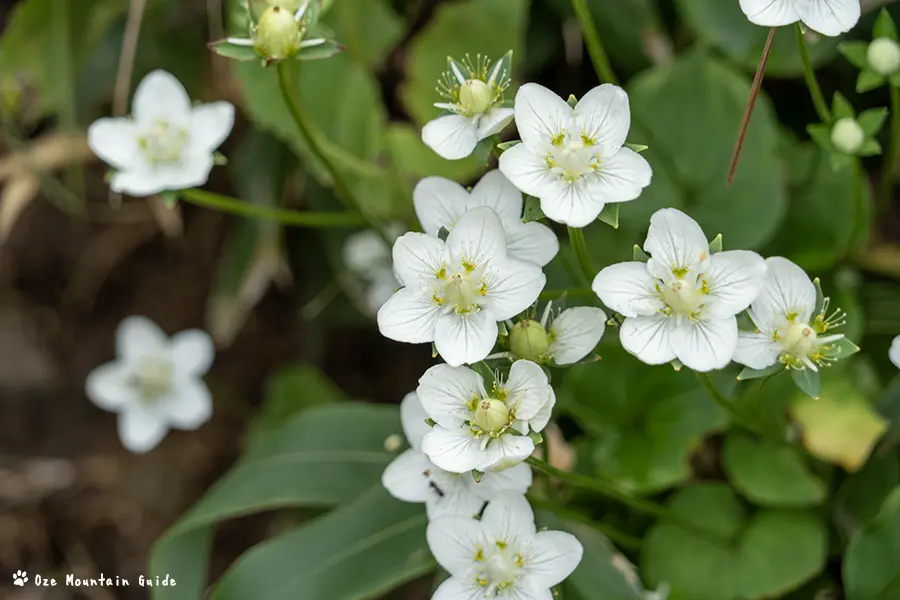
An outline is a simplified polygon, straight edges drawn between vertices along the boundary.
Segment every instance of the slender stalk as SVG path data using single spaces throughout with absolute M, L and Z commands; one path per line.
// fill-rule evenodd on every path
M 582 228 L 567 227 L 571 245 L 575 253 L 586 282 L 590 285 L 597 273 L 593 268 L 590 256 L 583 233 Z
M 817 112 L 820 118 L 823 123 L 830 124 L 831 120 L 831 114 L 821 89 L 815 76 L 804 35 L 799 22 L 795 28 L 799 54 L 803 65 L 804 76 Z
M 764 432 L 758 424 L 747 418 L 747 416 L 738 410 L 731 401 L 724 396 L 717 388 L 708 373 L 702 373 L 698 372 L 697 376 L 710 397 L 721 407 L 732 416 L 735 421 L 745 428 L 757 434 L 765 436 Z
M 759 94 L 776 29 L 772 27 L 769 32 L 753 81 L 749 98 L 743 115 L 738 137 L 733 153 L 727 179 L 727 183 L 729 186 L 733 183 L 751 117 Z
M 618 83 L 598 33 L 592 16 L 585 0 L 572 0 L 573 8 L 582 30 L 591 60 L 600 80 L 615 84 Z
M 641 546 L 641 540 L 635 536 L 619 530 L 605 523 L 595 520 L 581 512 L 529 496 L 529 501 L 534 508 L 548 511 L 563 519 L 583 524 L 598 531 L 622 548 L 633 550 L 639 550 Z
M 360 214 L 353 212 L 325 212 L 297 211 L 270 207 L 248 203 L 238 199 L 198 189 L 186 189 L 178 193 L 182 199 L 197 205 L 250 218 L 255 218 L 276 221 L 284 225 L 313 228 L 331 228 L 356 227 L 364 224 L 365 220 Z
M 333 189 L 341 202 L 350 210 L 358 211 L 363 217 L 370 227 L 376 231 L 390 247 L 394 243 L 386 234 L 380 224 L 364 210 L 363 206 L 355 197 L 342 178 L 339 172 L 323 150 L 321 145 L 313 132 L 313 128 L 309 118 L 301 106 L 294 97 L 287 79 L 286 64 L 285 60 L 276 62 L 277 80 L 282 97 L 290 113 L 292 118 L 313 155 L 322 163 L 331 177 Z
M 898 157 L 898 147 L 900 147 L 900 89 L 889 83 L 890 93 L 891 116 L 890 127 L 890 138 L 882 169 L 882 176 L 881 187 L 879 191 L 878 206 L 881 211 L 885 211 L 889 206 L 893 196 L 894 184 L 894 174 Z

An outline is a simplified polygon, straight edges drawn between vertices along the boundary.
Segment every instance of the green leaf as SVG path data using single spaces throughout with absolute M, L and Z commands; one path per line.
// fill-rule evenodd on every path
M 540 220 L 546 218 L 540 206 L 540 199 L 535 197 L 526 195 L 525 198 L 525 205 L 522 220 L 526 223 Z
M 861 71 L 857 79 L 856 88 L 856 93 L 863 93 L 884 85 L 886 80 L 885 76 L 867 68 Z
M 236 561 L 213 589 L 209 600 L 245 600 L 249 598 L 264 598 L 268 600 L 363 600 L 380 596 L 398 586 L 433 570 L 434 566 L 425 538 L 427 519 L 422 505 L 404 503 L 389 496 L 379 483 L 351 503 L 337 509 L 325 516 L 256 546 Z
M 845 118 L 855 118 L 856 114 L 850 102 L 839 92 L 835 92 L 833 99 L 832 108 L 833 117 L 835 121 Z
M 865 41 L 849 41 L 840 43 L 838 46 L 840 53 L 852 64 L 858 68 L 864 70 L 869 68 L 868 63 L 867 54 L 869 43 Z
M 801 456 L 789 446 L 777 446 L 769 442 L 755 439 L 741 432 L 733 432 L 726 438 L 722 456 L 723 467 L 730 481 L 739 492 L 756 505 L 777 508 L 794 508 L 821 504 L 826 499 L 827 491 L 825 484 L 821 479 L 811 473 Z
M 219 40 L 209 44 L 209 49 L 221 56 L 241 61 L 245 61 L 254 60 L 258 61 L 262 58 L 257 52 L 253 46 L 248 46 L 231 43 L 227 40 Z
M 633 251 L 632 258 L 635 261 L 639 261 L 645 263 L 649 261 L 650 257 L 639 245 L 635 244 L 633 247 Z
M 670 505 L 671 520 L 665 517 L 652 526 L 644 539 L 641 556 L 641 570 L 647 582 L 653 586 L 667 581 L 671 587 L 671 598 L 702 598 L 706 600 L 753 600 L 779 596 L 798 587 L 815 576 L 824 567 L 827 554 L 827 532 L 822 523 L 809 512 L 790 510 L 762 510 L 748 518 L 734 494 L 726 485 L 715 483 L 702 483 L 685 488 L 676 494 Z
M 276 372 L 267 379 L 265 402 L 261 410 L 253 420 L 251 435 L 251 445 L 255 442 L 254 436 L 264 436 L 282 427 L 302 411 L 311 407 L 338 403 L 346 401 L 346 397 L 341 390 L 315 367 L 300 364 L 289 366 Z
M 897 30 L 894 21 L 886 7 L 880 11 L 873 28 L 873 39 L 875 38 L 886 37 L 896 41 L 898 40 Z
M 807 132 L 815 143 L 823 150 L 829 151 L 833 149 L 833 145 L 831 141 L 831 129 L 829 126 L 822 124 L 811 124 L 807 126 Z
M 737 381 L 745 381 L 773 376 L 784 372 L 789 367 L 779 362 L 777 362 L 764 369 L 759 370 L 748 367 L 744 367 L 737 377 Z
M 619 225 L 619 203 L 613 203 L 609 204 L 606 204 L 597 219 L 610 226 L 614 229 L 618 229 Z
M 420 131 L 409 123 L 390 123 L 387 132 L 387 146 L 395 169 L 406 178 L 411 186 L 424 177 L 437 176 L 459 181 L 474 179 L 484 168 L 474 155 L 461 160 L 450 161 L 443 159 L 422 142 Z
M 343 45 L 333 40 L 326 40 L 324 43 L 299 49 L 292 58 L 296 60 L 305 61 L 325 59 L 333 57 L 343 52 L 347 48 Z
M 874 136 L 880 132 L 888 113 L 887 108 L 874 108 L 862 112 L 857 119 L 864 132 L 869 136 Z
M 820 383 L 821 377 L 819 373 L 807 368 L 801 369 L 791 369 L 791 375 L 794 382 L 799 389 L 813 399 L 818 399 L 820 394 Z
M 880 144 L 877 140 L 871 139 L 867 139 L 863 144 L 861 148 L 857 151 L 857 155 L 862 157 L 878 155 L 882 154 L 882 149 Z
M 863 524 L 875 517 L 887 496 L 896 486 L 900 485 L 900 458 L 896 452 L 876 452 L 865 464 L 861 470 L 850 476 L 842 483 L 835 496 L 834 507 L 834 520 L 845 539 L 853 536 Z
M 864 525 L 850 543 L 844 559 L 843 572 L 847 600 L 890 600 L 900 595 L 900 563 L 897 559 L 897 542 L 900 538 L 900 487 L 896 487 L 888 496 L 876 517 Z
M 841 152 L 835 151 L 829 155 L 829 161 L 833 172 L 838 173 L 845 172 L 848 168 L 852 166 L 854 160 L 853 156 Z

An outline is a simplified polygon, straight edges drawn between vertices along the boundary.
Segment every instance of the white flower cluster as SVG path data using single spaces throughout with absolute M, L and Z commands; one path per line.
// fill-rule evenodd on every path
M 770 27 L 775 27 L 801 22 L 811 29 L 826 36 L 837 36 L 850 30 L 858 21 L 861 15 L 861 0 L 740 0 L 741 9 L 752 23 Z

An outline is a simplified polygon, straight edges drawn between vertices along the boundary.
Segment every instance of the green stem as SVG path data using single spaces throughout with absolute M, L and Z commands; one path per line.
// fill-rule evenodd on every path
M 610 499 L 614 500 L 631 508 L 638 512 L 659 518 L 667 514 L 667 509 L 653 502 L 632 497 L 621 492 L 612 485 L 601 480 L 576 473 L 561 470 L 535 457 L 528 457 L 525 462 L 534 468 L 563 482 L 574 486 L 593 491 Z
M 73 9 L 70 0 L 61 0 L 50 16 L 52 32 L 55 42 L 52 46 L 54 57 L 53 62 L 56 66 L 58 78 L 56 82 L 60 101 L 59 114 L 61 129 L 67 133 L 71 133 L 77 130 L 77 120 L 75 96 L 75 84 L 76 72 L 72 58 L 73 43 L 71 22 Z M 78 202 L 71 207 L 74 214 L 83 215 L 86 211 L 84 173 L 80 161 L 74 161 L 68 168 L 66 183 Z
M 799 54 L 803 65 L 804 76 L 817 112 L 822 122 L 826 124 L 831 124 L 831 114 L 821 89 L 815 76 L 804 35 L 799 22 L 795 28 Z
M 898 146 L 900 146 L 900 89 L 893 85 L 889 84 L 891 113 L 889 146 L 885 155 L 882 171 L 882 178 L 878 206 L 881 211 L 885 211 L 888 207 L 893 196 L 894 184 L 894 173 L 898 156 Z
M 620 547 L 632 550 L 639 550 L 641 546 L 641 540 L 635 536 L 619 530 L 605 523 L 597 521 L 582 513 L 559 505 L 529 496 L 529 501 L 535 509 L 546 510 L 565 520 L 581 523 L 598 531 L 614 542 Z
M 732 402 L 721 393 L 715 385 L 708 373 L 696 372 L 698 378 L 710 397 L 721 407 L 732 416 L 734 420 L 745 428 L 760 435 L 765 435 L 759 425 L 748 418 L 745 414 L 738 410 Z
M 332 228 L 355 227 L 365 224 L 365 220 L 360 214 L 352 212 L 326 212 L 298 211 L 275 208 L 248 203 L 241 200 L 198 189 L 188 189 L 178 192 L 179 196 L 185 200 L 194 204 L 246 217 L 276 221 L 284 225 L 313 228 Z
M 594 67 L 599 79 L 614 84 L 618 83 L 598 33 L 592 16 L 585 0 L 572 0 L 573 8 L 582 30 L 586 45 Z
M 590 285 L 597 273 L 594 269 L 583 233 L 583 229 L 579 228 L 569 227 L 567 229 L 571 245 L 575 254 L 587 284 Z
M 390 247 L 394 243 L 386 234 L 380 224 L 370 215 L 365 211 L 363 206 L 355 197 L 342 178 L 338 170 L 327 156 L 313 131 L 311 121 L 293 95 L 287 77 L 287 61 L 278 61 L 276 64 L 277 80 L 282 97 L 300 133 L 313 155 L 325 168 L 329 173 L 335 193 L 340 201 L 350 210 L 358 211 L 372 229 L 376 231 Z

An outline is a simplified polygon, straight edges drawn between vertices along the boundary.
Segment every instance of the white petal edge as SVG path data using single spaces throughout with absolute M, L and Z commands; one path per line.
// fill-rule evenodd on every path
M 469 203 L 469 193 L 458 183 L 442 177 L 426 177 L 418 182 L 413 191 L 414 210 L 424 232 L 431 236 L 437 236 L 442 226 L 450 230 L 466 211 Z
M 796 8 L 797 4 L 796 0 L 740 0 L 740 7 L 751 23 L 762 26 L 773 27 L 788 25 L 794 23 L 800 19 L 800 15 Z
M 671 345 L 678 359 L 686 366 L 698 372 L 706 372 L 723 368 L 728 365 L 735 353 L 738 341 L 738 331 L 736 317 L 723 318 L 700 318 L 690 322 L 686 319 L 679 325 L 670 328 L 669 336 Z
M 479 547 L 483 545 L 484 541 L 482 524 L 475 519 L 463 517 L 446 517 L 435 520 L 428 525 L 426 532 L 426 538 L 430 549 L 436 561 L 452 575 L 465 573 L 469 569 L 475 566 L 475 557 Z
M 120 413 L 118 417 L 118 430 L 120 439 L 124 447 L 134 453 L 146 453 L 159 444 L 168 431 L 169 427 L 163 415 L 157 411 L 140 405 L 132 405 L 126 410 Z
M 513 492 L 503 492 L 494 498 L 485 509 L 482 518 L 486 533 L 499 540 L 528 539 L 535 535 L 536 529 L 533 510 L 524 495 Z
M 834 37 L 851 30 L 859 21 L 861 14 L 861 0 L 809 0 L 805 5 L 801 5 L 798 11 L 800 18 L 807 27 L 826 36 Z
M 424 474 L 433 465 L 426 455 L 420 451 L 410 448 L 398 456 L 388 465 L 382 474 L 381 481 L 385 489 L 394 497 L 405 502 L 418 503 L 423 503 L 430 499 L 433 493 L 430 487 L 429 480 Z
M 410 392 L 404 396 L 400 404 L 401 427 L 408 442 L 412 448 L 417 449 L 421 448 L 421 442 L 424 435 L 432 428 L 426 422 L 428 415 L 421 403 L 416 392 Z
M 646 316 L 630 317 L 626 318 L 620 329 L 620 340 L 623 348 L 646 364 L 655 365 L 664 364 L 672 361 L 676 356 L 675 352 L 670 341 L 668 318 L 660 314 Z
M 655 287 L 656 283 L 648 271 L 647 264 L 637 261 L 629 261 L 611 265 L 601 270 L 594 279 L 592 283 L 592 290 L 607 307 L 627 317 L 647 316 L 655 314 L 664 308 L 664 304 L 660 298 L 656 296 Z
M 585 357 L 597 346 L 605 331 L 607 316 L 601 309 L 594 307 L 575 307 L 566 310 L 559 314 L 553 321 L 549 329 L 554 339 L 549 348 L 553 361 L 558 365 L 567 365 L 576 363 Z
M 472 189 L 470 197 L 470 207 L 481 206 L 493 209 L 499 217 L 504 228 L 508 230 L 510 226 L 521 223 L 523 207 L 523 200 L 521 192 L 506 178 L 500 170 L 495 169 L 486 173 Z
M 422 130 L 422 141 L 443 158 L 449 160 L 459 160 L 470 156 L 477 146 L 478 140 L 477 126 L 467 117 L 455 114 L 439 117 L 427 123 Z
M 151 320 L 142 316 L 130 316 L 122 320 L 116 331 L 116 348 L 118 356 L 128 362 L 139 360 L 149 354 L 168 353 L 168 339 L 164 332 Z
M 505 258 L 507 254 L 505 232 L 501 221 L 498 215 L 493 209 L 486 207 L 476 207 L 467 211 L 458 221 L 448 235 L 446 242 L 447 251 L 454 261 L 460 260 L 470 262 L 477 268 L 487 266 L 491 261 Z
M 569 576 L 581 562 L 583 555 L 583 547 L 576 537 L 569 533 L 560 531 L 541 531 L 536 534 L 531 551 L 526 558 L 526 568 L 528 575 L 543 587 L 551 587 L 557 585 Z
M 711 255 L 706 277 L 710 288 L 707 303 L 711 314 L 720 317 L 732 316 L 748 308 L 753 301 L 758 297 L 766 282 L 767 267 L 765 261 L 757 253 L 743 250 L 730 250 Z
M 525 144 L 519 144 L 507 149 L 499 158 L 499 169 L 508 180 L 517 188 L 524 193 L 540 198 L 544 195 L 546 190 L 554 188 L 557 182 L 557 178 L 551 171 L 544 158 L 528 148 Z
M 466 473 L 479 467 L 485 459 L 485 453 L 481 449 L 481 441 L 475 438 L 468 426 L 461 426 L 450 429 L 437 425 L 423 437 L 422 450 L 434 464 L 440 468 L 453 473 Z
M 143 162 L 137 140 L 139 133 L 137 125 L 131 119 L 123 118 L 101 118 L 90 125 L 87 135 L 88 146 L 102 160 L 116 169 L 125 170 L 138 166 Z
M 454 311 L 442 315 L 437 318 L 434 331 L 434 345 L 441 357 L 451 366 L 457 366 L 465 364 L 472 364 L 482 360 L 489 355 L 495 344 L 498 333 L 497 320 L 489 310 L 477 310 L 464 314 L 459 314 Z
M 545 266 L 555 258 L 559 250 L 559 241 L 553 230 L 543 224 L 534 222 L 524 223 L 520 221 L 507 228 L 507 252 L 510 257 L 525 261 L 531 262 L 541 267 Z
M 561 98 L 557 94 L 545 87 L 534 83 L 526 83 L 520 87 L 516 94 L 514 106 L 516 123 L 520 137 L 524 144 L 539 151 L 546 145 L 550 144 L 553 138 L 565 130 L 574 110 Z
M 782 325 L 787 315 L 795 312 L 799 321 L 808 323 L 815 309 L 816 299 L 816 290 L 808 275 L 797 265 L 784 257 L 771 257 L 766 260 L 767 271 L 765 283 L 760 293 L 751 305 L 750 310 L 751 317 L 759 329 L 767 333 Z
M 732 358 L 733 361 L 753 369 L 761 370 L 770 366 L 776 362 L 781 351 L 780 345 L 772 339 L 772 335 L 760 332 L 743 332 L 739 333 L 735 352 Z
M 398 279 L 403 285 L 408 286 L 424 283 L 431 283 L 444 264 L 445 243 L 436 237 L 422 233 L 414 232 L 409 232 L 398 238 L 394 244 L 392 252 L 393 268 Z
M 484 282 L 486 286 L 485 299 L 485 306 L 492 314 L 494 319 L 498 321 L 509 319 L 523 311 L 534 303 L 538 298 L 546 283 L 546 277 L 540 267 L 534 263 L 510 258 L 500 261 L 494 261 L 484 275 Z
M 441 306 L 433 302 L 424 290 L 409 288 L 402 288 L 383 304 L 377 313 L 376 318 L 380 333 L 391 340 L 409 343 L 424 343 L 433 341 L 435 337 L 435 329 L 441 310 Z
M 179 372 L 197 376 L 201 376 L 209 370 L 215 357 L 215 350 L 212 338 L 207 332 L 199 329 L 192 329 L 177 333 L 170 339 L 170 346 L 175 367 Z
M 232 103 L 221 101 L 197 106 L 192 109 L 191 124 L 191 144 L 198 152 L 211 153 L 217 149 L 229 135 L 234 125 L 235 109 Z
M 474 398 L 481 398 L 484 394 L 484 386 L 482 378 L 478 373 L 467 367 L 439 364 L 431 367 L 422 375 L 415 393 L 425 414 L 441 425 L 448 428 L 460 427 L 462 422 L 471 418 L 467 405 Z
M 211 418 L 213 410 L 213 405 L 211 393 L 203 380 L 195 377 L 189 377 L 175 383 L 175 392 L 158 407 L 164 412 L 169 423 L 176 428 L 186 430 L 195 430 Z
M 628 95 L 621 87 L 607 83 L 594 88 L 584 95 L 578 102 L 573 110 L 575 121 L 580 125 L 582 134 L 594 140 L 594 144 L 600 148 L 600 154 L 605 155 L 612 154 L 624 145 L 629 131 L 631 120 Z
M 145 124 L 151 124 L 156 120 L 174 121 L 185 126 L 190 122 L 192 108 L 190 99 L 183 85 L 172 74 L 162 70 L 155 70 L 147 75 L 140 83 L 135 90 L 132 108 L 133 116 L 138 123 Z
M 651 216 L 650 225 L 643 249 L 651 255 L 647 268 L 653 276 L 667 281 L 671 279 L 673 270 L 683 270 L 695 274 L 704 272 L 709 260 L 709 244 L 702 230 L 696 221 L 681 211 L 671 208 L 666 208 L 657 211 Z
M 530 360 L 517 360 L 512 364 L 505 385 L 507 392 L 506 405 L 516 410 L 516 418 L 527 421 L 533 418 L 549 401 L 551 390 L 547 376 L 540 366 Z
M 94 368 L 88 375 L 85 381 L 85 390 L 86 394 L 93 404 L 102 409 L 108 411 L 117 412 L 132 404 L 139 402 L 139 397 L 129 382 L 133 370 L 125 361 L 113 361 Z

